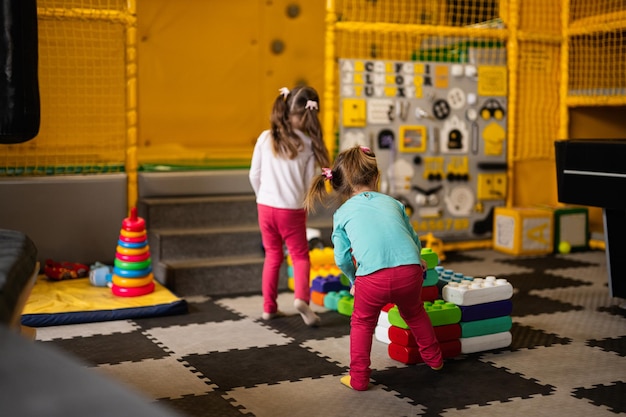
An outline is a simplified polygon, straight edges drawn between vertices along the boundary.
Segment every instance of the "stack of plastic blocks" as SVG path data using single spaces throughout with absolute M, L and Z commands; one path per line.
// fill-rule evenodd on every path
M 331 292 L 339 292 L 343 290 L 349 290 L 350 286 L 348 278 L 343 275 L 338 267 L 333 265 L 329 267 L 319 268 L 311 267 L 311 277 L 313 277 L 311 284 L 311 301 L 317 305 L 324 306 L 324 300 L 327 294 Z
M 421 300 L 432 302 L 440 298 L 440 290 L 438 286 L 439 278 L 438 266 L 439 258 L 437 254 L 430 248 L 422 248 L 421 253 L 421 257 L 426 261 L 427 269 L 422 288 Z M 389 334 L 389 329 L 391 325 L 388 318 L 388 311 L 395 305 L 389 304 L 381 310 L 375 330 L 375 338 L 379 341 L 388 344 L 390 343 Z
M 439 342 L 442 352 L 443 358 L 449 358 L 457 356 L 461 353 L 461 329 L 459 323 L 461 319 L 461 311 L 459 307 L 452 303 L 440 299 L 433 302 L 425 301 L 424 306 L 434 328 L 436 337 Z M 391 324 L 389 328 L 389 340 L 388 351 L 390 358 L 406 364 L 414 364 L 423 362 L 415 339 L 411 331 L 406 323 L 399 314 L 399 309 L 395 306 L 388 311 L 388 317 Z
M 512 339 L 511 331 L 512 323 L 511 319 L 513 287 L 506 279 L 498 279 L 492 275 L 484 278 L 463 279 L 459 282 L 451 282 L 445 285 L 442 290 L 443 299 L 447 302 L 456 304 L 461 311 L 461 352 L 467 354 L 510 346 Z
M 324 302 L 323 306 L 329 310 L 338 311 L 339 307 L 340 301 L 345 298 L 352 298 L 352 296 L 348 290 L 343 290 L 339 291 L 332 291 L 326 294 L 324 298 Z
M 314 248 L 309 251 L 310 263 L 311 267 L 310 280 L 311 281 L 319 275 L 319 271 L 325 269 L 336 268 L 334 260 L 334 252 L 332 247 L 325 247 L 323 248 Z M 286 252 L 286 259 L 288 282 L 288 287 L 293 291 L 295 287 L 294 285 L 293 262 L 290 255 Z

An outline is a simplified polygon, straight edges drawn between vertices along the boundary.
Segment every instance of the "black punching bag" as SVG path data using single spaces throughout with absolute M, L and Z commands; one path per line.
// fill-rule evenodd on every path
M 36 0 L 1 0 L 0 15 L 2 28 L 0 35 L 0 144 L 13 144 L 22 143 L 34 138 L 38 134 L 40 125 L 40 102 L 38 78 L 38 29 Z

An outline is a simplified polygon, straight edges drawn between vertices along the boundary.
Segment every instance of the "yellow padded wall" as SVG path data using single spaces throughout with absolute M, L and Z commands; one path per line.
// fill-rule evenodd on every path
M 319 1 L 255 0 L 189 0 L 181 1 L 159 0 L 139 0 L 137 5 L 138 25 L 139 94 L 140 122 L 138 157 L 140 161 L 166 162 L 170 160 L 228 158 L 249 159 L 255 141 L 261 130 L 268 128 L 271 106 L 281 86 L 292 87 L 303 81 L 321 91 L 323 86 L 324 4 Z

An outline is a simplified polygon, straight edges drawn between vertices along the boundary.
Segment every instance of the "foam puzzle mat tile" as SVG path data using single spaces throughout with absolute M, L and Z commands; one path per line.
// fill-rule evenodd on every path
M 516 257 L 487 250 L 448 253 L 442 266 L 474 276 L 492 275 L 504 278 L 513 285 L 511 345 L 503 348 L 460 355 L 446 360 L 442 371 L 436 372 L 424 364 L 406 365 L 390 358 L 385 343 L 373 339 L 371 359 L 371 382 L 369 391 L 356 392 L 340 384 L 339 380 L 349 369 L 350 318 L 317 305 L 311 305 L 323 320 L 318 328 L 307 327 L 293 306 L 293 292 L 280 292 L 278 303 L 285 316 L 267 321 L 261 320 L 262 298 L 260 294 L 214 297 L 199 295 L 187 298 L 189 313 L 184 315 L 38 328 L 36 343 L 46 344 L 74 355 L 93 371 L 101 373 L 188 417 L 220 416 L 224 417 L 303 416 L 343 417 L 347 415 L 371 416 L 490 417 L 509 415 L 604 417 L 626 414 L 626 311 L 608 296 L 606 258 L 602 250 L 540 257 Z

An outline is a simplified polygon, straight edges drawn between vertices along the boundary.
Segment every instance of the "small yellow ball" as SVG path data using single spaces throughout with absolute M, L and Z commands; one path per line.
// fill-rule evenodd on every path
M 571 249 L 571 245 L 568 242 L 564 241 L 562 242 L 560 242 L 558 248 L 560 253 L 562 254 L 566 254 L 570 253 Z

